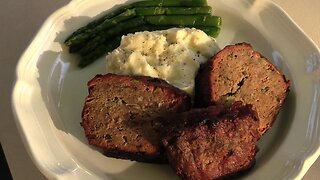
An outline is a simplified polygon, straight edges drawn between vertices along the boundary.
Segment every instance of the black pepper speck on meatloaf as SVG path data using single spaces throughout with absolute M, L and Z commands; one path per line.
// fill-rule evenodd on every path
M 163 80 L 144 76 L 131 76 L 123 75 L 108 74 L 104 75 L 98 75 L 88 82 L 89 95 L 86 97 L 82 115 L 82 122 L 81 124 L 84 129 L 89 144 L 102 148 L 106 156 L 146 162 L 153 162 L 158 163 L 166 161 L 161 141 L 161 137 L 158 131 L 161 126 L 159 120 L 161 116 L 166 116 L 173 113 L 187 111 L 191 106 L 191 101 L 189 96 L 184 92 L 170 85 Z

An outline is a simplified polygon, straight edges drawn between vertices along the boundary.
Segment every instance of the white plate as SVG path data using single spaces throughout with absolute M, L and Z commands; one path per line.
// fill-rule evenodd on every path
M 17 67 L 17 80 L 14 88 L 12 102 L 16 116 L 16 121 L 27 148 L 34 162 L 47 178 L 70 179 L 177 179 L 168 165 L 156 165 L 119 160 L 105 157 L 96 149 L 88 145 L 80 126 L 82 105 L 87 92 L 86 82 L 98 73 L 104 73 L 105 65 L 103 59 L 84 69 L 79 69 L 75 66 L 77 58 L 68 54 L 66 50 L 61 48 L 60 43 L 73 31 L 90 21 L 90 18 L 118 4 L 124 3 L 126 0 L 76 0 L 57 11 L 48 18 L 28 48 L 22 56 Z M 256 158 L 256 165 L 243 179 L 291 179 L 295 178 L 300 179 L 320 154 L 319 89 L 320 91 L 319 74 L 320 52 L 315 45 L 278 6 L 268 1 L 260 0 L 208 0 L 209 4 L 214 8 L 215 14 L 220 15 L 223 19 L 222 31 L 217 41 L 220 47 L 244 41 L 252 44 L 254 48 L 273 61 L 292 82 L 290 94 L 274 126 L 259 142 L 260 151 Z

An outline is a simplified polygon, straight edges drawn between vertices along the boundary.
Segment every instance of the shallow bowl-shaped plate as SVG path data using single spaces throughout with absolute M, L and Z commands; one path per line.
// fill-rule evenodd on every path
M 76 68 L 77 57 L 69 54 L 61 44 L 66 37 L 73 31 L 89 22 L 93 17 L 117 5 L 126 2 L 122 0 L 76 0 L 57 11 L 46 21 L 30 45 L 22 56 L 17 67 L 17 79 L 14 88 L 12 102 L 17 124 L 29 153 L 41 172 L 49 178 L 70 179 L 178 179 L 168 165 L 158 165 L 134 162 L 109 158 L 102 155 L 100 151 L 88 145 L 80 124 L 82 107 L 87 91 L 86 82 L 96 74 L 105 72 L 105 63 L 103 59 L 84 69 Z M 252 44 L 254 48 L 272 61 L 292 82 L 290 94 L 273 127 L 259 142 L 260 151 L 257 155 L 255 167 L 240 177 L 244 179 L 286 179 L 301 178 L 307 170 L 320 154 L 320 139 L 319 98 L 320 94 L 319 74 L 320 52 L 314 44 L 278 6 L 268 1 L 240 0 L 208 0 L 209 4 L 214 8 L 214 13 L 221 16 L 223 20 L 221 35 L 217 39 L 218 45 L 222 48 L 226 45 L 245 41 Z

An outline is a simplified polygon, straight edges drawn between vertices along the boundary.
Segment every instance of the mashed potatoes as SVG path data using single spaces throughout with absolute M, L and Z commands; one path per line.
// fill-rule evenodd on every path
M 139 32 L 122 37 L 121 44 L 119 47 L 107 55 L 106 59 L 107 65 L 106 69 L 108 73 L 138 75 L 142 75 L 161 78 L 165 80 L 172 85 L 185 91 L 192 96 L 194 91 L 195 77 L 200 66 L 200 64 L 205 62 L 217 52 L 218 48 L 214 39 L 208 36 L 201 30 L 186 28 L 173 28 L 168 30 L 148 32 Z

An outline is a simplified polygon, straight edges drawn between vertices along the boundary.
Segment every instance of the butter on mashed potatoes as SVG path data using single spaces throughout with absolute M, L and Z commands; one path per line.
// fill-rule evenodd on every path
M 166 30 L 147 32 L 138 32 L 134 34 L 130 34 L 123 36 L 119 47 L 106 56 L 107 70 L 108 73 L 136 75 L 142 75 L 161 78 L 165 80 L 172 85 L 185 91 L 192 96 L 194 92 L 195 81 L 195 77 L 201 64 L 205 62 L 213 56 L 219 49 L 213 38 L 205 34 L 203 31 L 192 28 L 174 28 Z

